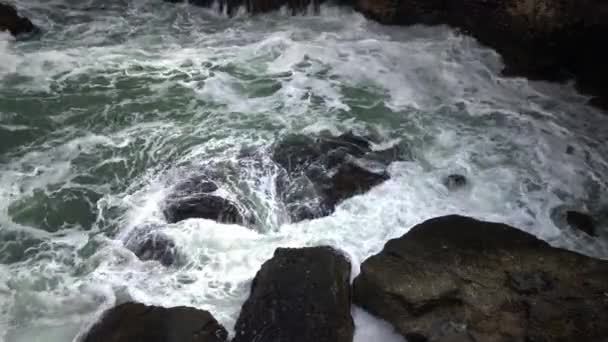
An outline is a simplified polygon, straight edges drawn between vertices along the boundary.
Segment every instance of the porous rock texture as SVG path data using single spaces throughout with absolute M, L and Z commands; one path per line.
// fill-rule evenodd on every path
M 504 224 L 485 222 L 461 216 L 448 216 L 429 220 L 414 227 L 402 237 L 389 241 L 380 253 L 367 259 L 361 266 L 361 272 L 354 282 L 354 302 L 392 324 L 409 342 L 428 341 L 506 342 L 543 342 L 608 341 L 608 262 L 550 246 L 532 235 Z

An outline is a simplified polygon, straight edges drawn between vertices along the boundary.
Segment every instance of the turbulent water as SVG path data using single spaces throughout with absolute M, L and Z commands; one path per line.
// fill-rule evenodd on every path
M 45 32 L 31 40 L 15 41 L 6 35 L 0 36 L 0 342 L 72 341 L 106 308 L 128 299 L 167 306 L 187 305 L 208 309 L 231 330 L 255 272 L 278 246 L 308 246 L 328 244 L 343 250 L 352 259 L 354 275 L 363 259 L 380 250 L 387 239 L 402 235 L 414 224 L 435 216 L 456 213 L 512 224 L 537 235 L 551 243 L 597 257 L 608 258 L 608 245 L 567 228 L 556 219 L 555 208 L 571 208 L 591 212 L 605 229 L 608 216 L 608 116 L 584 105 L 586 99 L 569 86 L 500 78 L 501 60 L 494 52 L 445 27 L 382 27 L 347 9 L 327 6 L 317 15 L 290 17 L 285 11 L 253 17 L 243 14 L 231 19 L 212 10 L 151 0 L 111 1 L 23 0 L 15 4 Z M 352 132 L 377 137 L 378 147 L 399 142 L 408 145 L 414 160 L 390 165 L 391 180 L 340 205 L 332 216 L 290 225 L 276 195 L 274 180 L 277 170 L 268 157 L 269 146 L 288 133 Z M 258 230 L 197 219 L 168 225 L 162 215 L 163 200 L 174 183 L 208 167 L 230 175 L 220 191 L 232 199 L 242 195 L 255 204 L 263 223 Z M 124 247 L 130 233 L 142 226 L 153 226 L 172 237 L 186 260 L 177 266 L 165 267 L 154 261 L 142 262 Z M 357 341 L 400 341 L 387 326 L 356 308 Z M 471 183 L 460 191 L 450 191 L 441 183 L 444 176 L 454 173 L 465 174 Z M 246 159 L 253 152 L 263 158 Z

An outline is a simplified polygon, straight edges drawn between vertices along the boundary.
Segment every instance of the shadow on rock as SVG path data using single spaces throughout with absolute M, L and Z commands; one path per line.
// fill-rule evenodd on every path
M 230 16 L 236 15 L 240 7 L 242 7 L 246 9 L 248 13 L 262 13 L 281 9 L 284 6 L 290 10 L 292 15 L 306 12 L 309 7 L 313 8 L 315 12 L 319 12 L 319 6 L 326 0 L 241 0 L 189 0 L 188 3 L 198 6 L 207 7 L 211 7 L 217 4 L 220 12 L 228 14 Z M 164 0 L 173 3 L 182 3 L 186 0 Z
M 551 217 L 555 225 L 563 229 L 571 229 L 582 233 L 591 237 L 599 237 L 595 220 L 590 214 L 573 209 L 566 206 L 560 206 L 553 209 L 551 213 Z
M 162 233 L 158 232 L 159 227 L 153 226 L 145 226 L 147 227 L 135 228 L 125 242 L 125 246 L 135 254 L 140 260 L 145 261 L 153 260 L 158 261 L 165 266 L 170 266 L 175 264 L 179 259 L 179 255 L 177 247 L 174 241 L 169 237 Z

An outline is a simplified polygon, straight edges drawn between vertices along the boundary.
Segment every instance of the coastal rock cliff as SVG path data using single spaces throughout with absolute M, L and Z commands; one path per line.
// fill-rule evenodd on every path
M 397 25 L 426 24 L 447 24 L 475 37 L 482 43 L 495 49 L 503 57 L 505 64 L 504 74 L 553 81 L 563 81 L 574 78 L 581 90 L 596 96 L 593 101 L 597 104 L 605 103 L 608 96 L 605 85 L 608 80 L 608 67 L 605 62 L 608 56 L 608 52 L 603 47 L 608 31 L 608 3 L 600 0 L 465 0 L 452 1 L 430 0 L 353 0 L 354 7 L 366 15 L 384 24 Z

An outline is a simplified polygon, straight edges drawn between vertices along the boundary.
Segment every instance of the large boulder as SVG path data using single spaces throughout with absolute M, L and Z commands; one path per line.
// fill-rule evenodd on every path
M 154 342 L 224 342 L 227 338 L 227 332 L 215 319 L 209 312 L 189 307 L 183 307 L 165 308 L 145 305 L 137 303 L 125 303 L 108 310 L 81 340 L 83 342 L 133 342 L 137 341 Z
M 0 31 L 8 31 L 14 36 L 35 31 L 36 28 L 30 20 L 24 17 L 19 16 L 18 12 L 13 6 L 6 4 L 0 3 Z
M 290 249 L 280 248 L 276 250 L 273 258 L 263 264 L 252 283 L 250 295 L 243 307 L 235 327 L 235 337 L 232 342 L 250 342 L 254 341 L 273 342 L 353 342 L 354 325 L 350 313 L 350 263 L 345 257 L 328 247 L 315 247 L 313 248 Z
M 237 13 L 239 7 L 243 7 L 250 13 L 262 13 L 277 10 L 283 7 L 288 8 L 294 15 L 296 14 L 305 12 L 309 7 L 311 7 L 318 11 L 320 4 L 326 0 L 218 0 L 190 0 L 189 3 L 197 6 L 210 7 L 216 3 L 219 5 L 219 10 L 231 16 Z M 185 2 L 184 0 L 164 0 L 168 2 L 177 3 Z
M 368 140 L 351 133 L 347 133 L 336 137 L 313 137 L 301 135 L 290 135 L 285 137 L 273 147 L 272 160 L 284 171 L 277 179 L 277 189 L 293 222 L 321 217 L 331 214 L 340 202 L 355 195 L 363 193 L 390 178 L 386 169 L 391 162 L 408 158 L 400 145 L 383 151 L 373 151 Z
M 593 102 L 599 103 L 608 98 L 608 87 L 604 87 L 608 80 L 608 66 L 605 62 L 608 57 L 608 50 L 603 48 L 608 31 L 608 2 L 601 0 L 454 0 L 450 1 L 436 0 L 349 0 L 356 8 L 370 17 L 386 24 L 448 24 L 476 37 L 480 42 L 495 49 L 503 56 L 506 66 L 505 72 L 532 78 L 561 81 L 573 76 L 577 78 L 580 88 L 600 97 Z
M 361 273 L 354 281 L 354 299 L 357 304 L 394 325 L 398 331 L 410 341 L 465 341 L 488 342 L 519 341 L 523 342 L 576 341 L 608 341 L 608 262 L 553 247 L 529 234 L 503 224 L 484 222 L 460 216 L 448 216 L 430 220 L 414 227 L 403 237 L 389 241 L 380 253 L 367 259 L 361 266 Z

